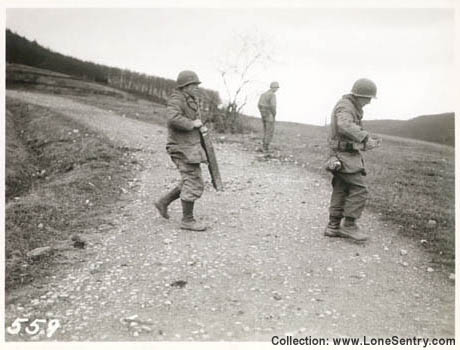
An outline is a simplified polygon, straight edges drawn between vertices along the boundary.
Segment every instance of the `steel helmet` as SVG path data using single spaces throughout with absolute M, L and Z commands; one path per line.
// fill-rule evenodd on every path
M 372 81 L 368 79 L 362 78 L 363 79 L 358 79 L 353 85 L 351 92 L 354 96 L 366 97 L 371 98 L 376 98 L 377 89 L 376 84 Z
M 280 87 L 278 82 L 275 81 L 270 84 L 270 88 L 278 88 Z
M 195 72 L 186 70 L 187 71 L 181 71 L 178 76 L 177 79 L 177 87 L 180 88 L 184 87 L 191 84 L 199 84 L 201 83 L 199 79 L 197 74 Z

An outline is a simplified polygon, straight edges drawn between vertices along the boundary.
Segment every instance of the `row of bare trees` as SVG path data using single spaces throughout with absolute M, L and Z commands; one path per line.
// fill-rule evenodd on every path
M 139 73 L 124 69 L 116 68 L 80 60 L 73 57 L 63 55 L 42 46 L 33 40 L 33 42 L 7 29 L 6 32 L 6 61 L 9 63 L 17 63 L 50 70 L 109 85 L 126 91 L 133 92 L 149 97 L 155 101 L 161 103 L 165 103 L 168 96 L 177 85 L 174 80 Z M 210 110 L 214 107 L 209 104 L 220 105 L 220 95 L 215 91 L 207 89 L 202 89 L 204 98 L 205 109 Z
M 167 97 L 175 87 L 175 81 L 155 76 L 150 76 L 126 70 L 114 68 L 108 68 L 106 73 L 107 79 L 107 83 L 111 86 L 128 91 L 134 91 L 145 95 L 156 96 L 161 99 L 166 99 Z

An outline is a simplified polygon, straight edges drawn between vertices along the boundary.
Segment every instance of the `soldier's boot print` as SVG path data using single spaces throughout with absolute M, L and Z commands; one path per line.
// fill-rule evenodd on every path
M 324 235 L 330 237 L 340 237 L 339 230 L 341 221 L 341 217 L 334 216 L 330 216 L 329 218 L 329 222 L 324 232 Z
M 367 240 L 368 236 L 364 234 L 360 228 L 356 223 L 355 219 L 350 217 L 346 217 L 342 226 L 340 227 L 339 232 L 340 237 L 344 238 L 348 238 L 358 242 L 363 242 Z
M 177 186 L 174 188 L 169 192 L 157 201 L 154 204 L 157 209 L 162 217 L 169 219 L 168 208 L 168 207 L 173 201 L 177 200 L 180 196 L 181 189 L 180 186 Z
M 180 228 L 184 230 L 199 231 L 204 231 L 208 228 L 203 224 L 196 221 L 193 216 L 194 202 L 186 201 L 182 200 L 183 216 Z

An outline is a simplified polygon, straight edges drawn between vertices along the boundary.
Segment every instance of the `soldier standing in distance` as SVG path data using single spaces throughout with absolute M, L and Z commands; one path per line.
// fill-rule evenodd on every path
M 270 85 L 270 89 L 262 94 L 261 95 L 258 102 L 258 107 L 262 117 L 264 133 L 263 140 L 263 152 L 269 152 L 269 146 L 272 140 L 274 132 L 274 128 L 276 113 L 276 97 L 275 93 L 279 88 L 279 82 L 272 82 Z
M 331 118 L 331 126 L 329 138 L 329 158 L 326 169 L 333 173 L 332 186 L 332 192 L 329 211 L 329 222 L 324 232 L 325 236 L 348 238 L 357 241 L 365 241 L 369 237 L 362 233 L 355 221 L 360 218 L 366 203 L 368 195 L 368 190 L 364 180 L 366 173 L 361 150 L 365 150 L 369 141 L 369 133 L 362 128 L 363 107 L 370 103 L 371 99 L 376 97 L 377 89 L 375 83 L 367 79 L 359 79 L 354 84 L 350 94 L 344 95 L 334 107 Z M 341 226 L 342 217 L 344 221 Z
M 181 183 L 154 203 L 161 216 L 167 219 L 169 218 L 167 210 L 170 203 L 181 197 L 183 215 L 180 228 L 185 230 L 200 231 L 206 230 L 206 226 L 196 221 L 193 214 L 194 202 L 201 197 L 204 187 L 200 164 L 206 162 L 206 154 L 201 145 L 200 130 L 206 131 L 199 117 L 199 106 L 197 98 L 198 86 L 201 83 L 196 73 L 192 71 L 181 71 L 177 79 L 177 88 L 170 97 L 167 104 L 167 118 L 168 136 L 166 150 L 177 167 L 181 176 Z

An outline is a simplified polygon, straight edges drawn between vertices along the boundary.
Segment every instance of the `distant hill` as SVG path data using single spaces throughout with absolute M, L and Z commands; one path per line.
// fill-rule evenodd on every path
M 455 145 L 455 113 L 441 113 L 443 114 L 427 115 L 420 116 L 406 121 L 396 120 L 377 120 L 365 121 L 363 122 L 366 129 L 374 133 L 415 139 L 443 144 L 453 146 Z
M 176 86 L 175 80 L 140 73 L 94 63 L 58 53 L 44 47 L 35 41 L 31 41 L 15 33 L 6 28 L 6 62 L 11 63 L 29 66 L 61 73 L 89 81 L 95 82 L 133 93 L 142 95 L 158 103 L 165 104 L 167 98 Z M 213 106 L 219 105 L 221 101 L 218 92 L 213 90 L 200 88 L 207 103 Z

